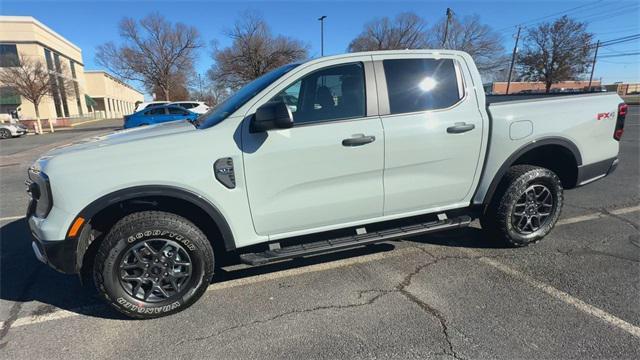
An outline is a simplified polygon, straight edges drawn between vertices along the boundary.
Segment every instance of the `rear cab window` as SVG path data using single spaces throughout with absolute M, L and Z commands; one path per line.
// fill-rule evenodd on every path
M 383 64 L 387 86 L 390 114 L 408 113 L 449 108 L 463 99 L 462 81 L 460 72 L 456 68 L 456 62 L 452 59 L 394 59 L 382 60 Z

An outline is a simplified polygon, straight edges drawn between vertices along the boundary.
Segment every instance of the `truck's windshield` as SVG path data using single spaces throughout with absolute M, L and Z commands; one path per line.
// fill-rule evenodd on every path
M 230 97 L 224 101 L 198 117 L 195 123 L 196 127 L 200 129 L 205 129 L 215 125 L 225 119 L 261 91 L 276 80 L 300 64 L 288 64 L 273 70 L 267 73 L 247 84 Z

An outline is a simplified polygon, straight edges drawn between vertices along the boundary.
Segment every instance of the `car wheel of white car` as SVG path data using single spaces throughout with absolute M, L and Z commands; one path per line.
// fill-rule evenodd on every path
M 484 230 L 491 236 L 511 246 L 525 246 L 537 242 L 549 233 L 559 218 L 563 203 L 563 190 L 561 182 L 557 175 L 548 169 L 529 165 L 519 165 L 511 168 L 501 183 L 492 202 L 488 207 L 481 219 L 481 224 Z
M 112 229 L 100 245 L 94 264 L 94 280 L 98 290 L 112 306 L 128 316 L 141 319 L 161 317 L 183 310 L 191 305 L 204 293 L 212 278 L 214 262 L 213 251 L 206 237 L 199 228 L 185 218 L 171 213 L 155 211 L 145 211 L 128 215 L 119 221 Z
M 0 138 L 3 139 L 11 138 L 12 136 L 10 130 L 6 129 L 2 128 L 4 129 L 0 129 Z

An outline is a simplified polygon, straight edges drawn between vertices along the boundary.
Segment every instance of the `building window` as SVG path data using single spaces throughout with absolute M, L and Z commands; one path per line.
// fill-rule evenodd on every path
M 0 67 L 16 67 L 20 65 L 19 57 L 17 51 L 17 46 L 14 44 L 0 44 Z
M 62 111 L 62 107 L 60 99 L 60 95 L 58 91 L 58 87 L 56 77 L 52 76 L 50 78 L 50 84 L 52 91 L 52 97 L 53 97 L 56 114 L 56 117 L 62 117 L 63 115 Z M 55 73 L 51 51 L 45 48 L 44 51 L 47 67 L 50 73 Z
M 79 115 L 83 115 L 83 111 L 82 106 L 79 89 L 77 81 L 74 81 L 74 88 L 76 101 Z
M 69 118 L 69 111 L 67 101 L 67 95 L 64 89 L 64 79 L 59 75 L 57 77 L 58 87 L 61 97 L 62 106 L 64 111 L 64 116 Z M 59 54 L 54 53 L 54 58 L 55 68 L 58 75 L 62 73 Z
M 45 48 L 44 50 L 47 67 L 49 71 L 54 71 L 53 63 L 52 59 L 51 52 L 50 50 Z
M 76 77 L 75 62 L 72 60 L 70 60 L 70 68 L 72 76 L 72 78 L 76 79 Z

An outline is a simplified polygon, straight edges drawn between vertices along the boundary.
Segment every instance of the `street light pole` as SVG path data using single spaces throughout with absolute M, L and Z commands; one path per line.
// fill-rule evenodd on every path
M 326 16 L 322 16 L 317 19 L 320 21 L 321 25 L 321 56 L 324 56 L 324 19 L 328 17 Z

